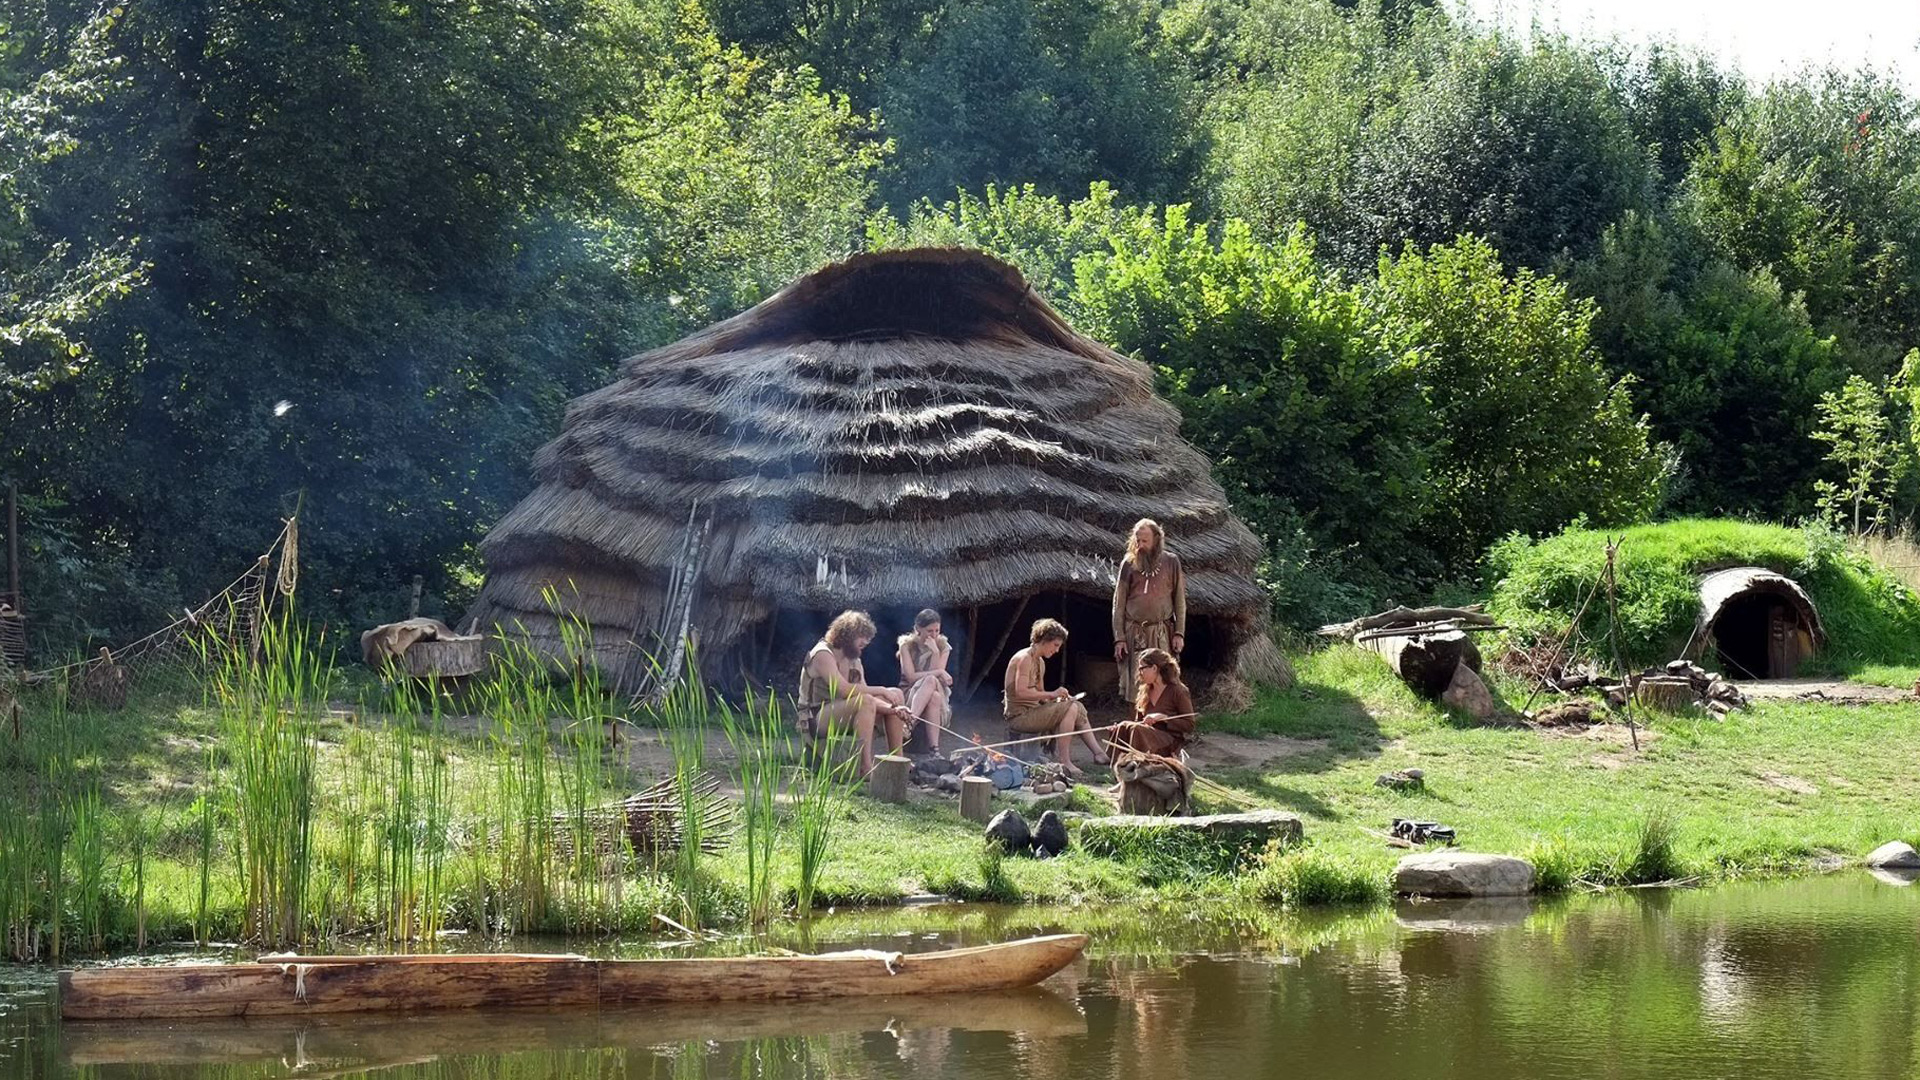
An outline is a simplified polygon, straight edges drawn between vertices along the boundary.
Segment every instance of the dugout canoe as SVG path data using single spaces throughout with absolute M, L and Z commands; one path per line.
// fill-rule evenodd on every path
M 325 1069 L 373 1069 L 447 1058 L 590 1049 L 645 1050 L 707 1040 L 732 1041 L 866 1032 L 938 1029 L 1014 1033 L 1051 1040 L 1087 1034 L 1087 1019 L 1077 1006 L 1042 986 L 964 995 L 942 994 L 848 1000 L 715 1003 L 656 1003 L 608 1008 L 540 1012 L 489 1010 L 402 1014 L 353 1013 L 241 1018 L 166 1019 L 131 1023 L 76 1022 L 63 1027 L 61 1042 L 67 1064 L 75 1066 L 128 1065 L 156 1066 L 270 1064 L 297 1060 Z
M 84 968 L 60 973 L 61 1016 L 73 1020 L 304 1015 L 352 1012 L 414 1012 L 450 1009 L 594 1007 L 663 1002 L 790 1001 L 1002 990 L 1036 984 L 1063 969 L 1082 953 L 1089 939 L 1084 935 L 1052 935 L 993 945 L 920 953 L 863 950 L 813 955 L 627 960 L 604 960 L 572 955 L 518 954 L 272 957 L 257 963 Z

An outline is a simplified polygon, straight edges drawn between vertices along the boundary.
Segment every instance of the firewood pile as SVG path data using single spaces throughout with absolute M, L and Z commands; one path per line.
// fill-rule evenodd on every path
M 587 810 L 587 827 L 593 838 L 596 855 L 612 855 L 623 841 L 643 859 L 680 849 L 684 836 L 679 795 L 674 778 L 666 778 L 617 803 L 594 807 Z M 703 776 L 693 788 L 701 851 L 712 852 L 722 849 L 730 840 L 736 828 L 731 803 L 721 795 L 718 780 Z M 576 820 L 573 814 L 562 812 L 550 816 L 555 852 L 564 858 L 573 856 Z
M 1653 667 L 1619 678 L 1604 674 L 1588 664 L 1546 675 L 1544 680 L 1549 688 L 1565 693 L 1592 690 L 1599 692 L 1611 706 L 1620 707 L 1631 697 L 1644 704 L 1668 710 L 1692 706 L 1700 707 L 1723 719 L 1731 711 L 1747 707 L 1747 699 L 1734 683 L 1689 661 L 1676 659 L 1662 667 Z

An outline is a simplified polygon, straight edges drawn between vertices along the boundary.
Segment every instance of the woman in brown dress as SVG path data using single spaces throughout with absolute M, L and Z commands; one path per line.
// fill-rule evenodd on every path
M 1152 519 L 1141 519 L 1134 527 L 1117 573 L 1112 611 L 1112 627 L 1120 693 L 1124 701 L 1134 698 L 1134 675 L 1141 655 L 1148 649 L 1160 649 L 1177 656 L 1183 651 L 1186 616 L 1186 592 L 1183 568 L 1178 557 L 1166 548 L 1164 530 Z
M 1178 756 L 1185 748 L 1195 729 L 1196 716 L 1190 692 L 1181 680 L 1179 664 L 1173 656 L 1164 650 L 1153 648 L 1141 653 L 1137 670 L 1137 688 L 1133 719 L 1115 727 L 1111 740 L 1118 746 L 1162 756 Z

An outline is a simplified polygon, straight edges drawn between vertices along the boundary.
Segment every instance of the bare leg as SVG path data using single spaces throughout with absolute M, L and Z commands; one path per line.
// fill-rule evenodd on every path
M 1081 771 L 1072 764 L 1071 757 L 1072 735 L 1076 726 L 1076 717 L 1083 716 L 1083 712 L 1077 708 L 1068 710 L 1055 729 L 1057 736 L 1051 743 L 1053 756 L 1056 762 L 1063 767 L 1069 777 L 1076 777 L 1082 775 Z
M 1083 705 L 1077 702 L 1071 713 L 1076 722 L 1075 729 L 1080 738 L 1092 753 L 1096 763 L 1104 765 L 1108 763 L 1108 756 L 1103 749 L 1100 740 L 1093 734 L 1088 716 Z
M 889 754 L 899 754 L 905 742 L 906 724 L 897 713 L 890 711 L 886 714 L 885 724 L 889 750 Z
M 927 727 L 929 742 L 933 751 L 938 753 L 940 729 L 937 725 L 944 712 L 939 699 L 940 686 L 935 681 L 928 679 L 915 684 L 909 708 Z
M 877 710 L 876 703 L 871 697 L 861 696 L 853 723 L 856 742 L 859 750 L 861 775 L 865 776 L 873 771 L 875 760 L 872 743 Z

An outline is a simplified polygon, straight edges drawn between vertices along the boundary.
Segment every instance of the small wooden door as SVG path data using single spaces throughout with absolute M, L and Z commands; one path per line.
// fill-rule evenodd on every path
M 1785 604 L 1774 604 L 1769 612 L 1768 627 L 1767 678 L 1791 678 L 1795 676 L 1800 658 L 1799 635 L 1790 609 Z

